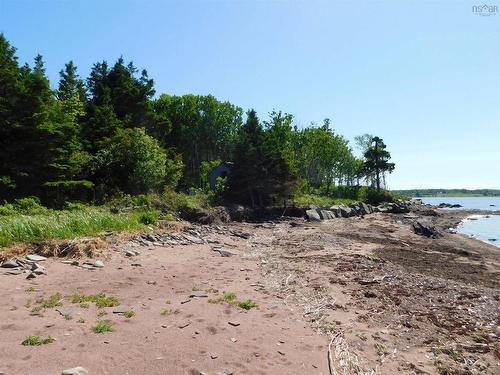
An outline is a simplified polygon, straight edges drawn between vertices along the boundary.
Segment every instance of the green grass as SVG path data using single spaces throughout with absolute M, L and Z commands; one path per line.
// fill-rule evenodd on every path
M 55 341 L 50 335 L 46 338 L 42 338 L 39 336 L 28 336 L 22 341 L 22 345 L 27 346 L 36 346 L 43 345 L 51 343 Z
M 254 300 L 248 299 L 249 300 L 239 302 L 238 304 L 238 308 L 239 307 L 246 310 L 250 310 L 250 309 L 258 307 L 258 306 Z
M 73 319 L 72 315 L 66 314 L 68 315 L 64 315 L 65 320 L 68 320 L 69 321 Z
M 77 323 L 85 323 L 85 319 L 81 318 L 77 320 Z
M 384 345 L 380 344 L 375 344 L 375 347 L 376 353 L 380 356 L 386 355 L 387 351 Z
M 105 321 L 98 321 L 94 327 L 92 327 L 92 331 L 95 333 L 99 334 L 109 332 L 114 332 L 115 330 L 114 326 L 111 324 Z
M 94 302 L 98 308 L 111 307 L 121 305 L 118 299 L 114 297 L 107 296 L 103 293 L 92 295 L 86 295 L 74 293 L 71 298 L 71 302 L 74 304 L 82 304 L 90 302 Z
M 172 314 L 172 310 L 170 309 L 163 309 L 160 314 L 163 316 L 167 316 Z
M 55 293 L 57 294 L 52 295 L 47 298 L 42 298 L 37 300 L 36 302 L 40 307 L 45 308 L 53 308 L 59 306 L 63 305 L 62 304 L 61 302 L 63 297 L 60 293 Z
M 123 314 L 125 317 L 130 319 L 131 318 L 135 316 L 136 315 L 135 311 L 131 310 L 128 311 Z
M 245 310 L 249 310 L 258 306 L 254 300 L 248 299 L 244 301 L 238 301 L 237 298 L 236 294 L 231 292 L 225 292 L 222 297 L 220 297 L 216 299 L 209 299 L 208 302 L 212 304 L 217 304 L 228 303 L 229 305 L 236 306 L 240 308 Z
M 149 221 L 153 218 L 149 216 L 144 217 L 145 213 L 135 212 L 124 214 L 113 214 L 108 209 L 99 207 L 88 206 L 84 208 L 75 210 L 62 210 L 58 211 L 46 209 L 34 214 L 26 214 L 23 212 L 14 212 L 8 215 L 0 215 L 0 247 L 4 247 L 20 242 L 34 242 L 52 239 L 70 239 L 81 237 L 94 235 L 106 231 L 114 231 L 137 230 L 146 229 L 142 221 Z

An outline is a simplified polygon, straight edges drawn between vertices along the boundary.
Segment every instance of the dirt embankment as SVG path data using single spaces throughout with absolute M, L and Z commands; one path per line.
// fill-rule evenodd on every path
M 258 223 L 226 223 L 208 226 L 188 226 L 170 233 L 143 236 L 111 245 L 111 249 L 100 249 L 90 263 L 67 264 L 57 257 L 40 262 L 48 272 L 27 281 L 25 273 L 8 273 L 0 267 L 1 299 L 0 373 L 20 374 L 56 374 L 69 367 L 82 366 L 92 374 L 230 374 L 361 374 L 496 374 L 500 372 L 499 320 L 500 312 L 500 251 L 494 247 L 445 230 L 461 220 L 467 212 L 417 212 L 413 215 L 424 216 L 443 232 L 443 237 L 433 239 L 414 234 L 411 225 L 415 218 L 404 214 L 378 214 L 334 220 L 312 224 L 298 218 Z M 75 303 L 74 293 L 84 297 L 101 293 L 118 299 L 118 306 L 98 308 L 95 302 Z M 24 346 L 20 343 L 29 335 L 53 336 L 56 342 L 39 346 Z M 98 320 L 113 324 L 114 332 L 99 334 L 92 332 Z M 44 302 L 57 293 L 56 307 Z M 94 267 L 96 257 L 105 267 Z M 136 316 L 123 315 L 125 311 L 133 310 Z M 252 301 L 259 306 L 247 309 Z

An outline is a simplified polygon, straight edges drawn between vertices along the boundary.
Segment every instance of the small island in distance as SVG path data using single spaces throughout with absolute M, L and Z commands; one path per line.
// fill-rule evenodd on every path
M 474 190 L 466 189 L 408 189 L 406 190 L 391 190 L 395 193 L 410 197 L 500 197 L 500 189 L 472 189 Z

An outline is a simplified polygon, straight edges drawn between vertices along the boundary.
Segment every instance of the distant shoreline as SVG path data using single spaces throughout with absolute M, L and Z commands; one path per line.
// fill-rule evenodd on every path
M 466 189 L 406 189 L 402 190 L 392 190 L 392 192 L 410 197 L 421 198 L 448 198 L 479 197 L 490 197 L 488 198 L 500 197 L 500 189 L 476 189 L 472 190 Z

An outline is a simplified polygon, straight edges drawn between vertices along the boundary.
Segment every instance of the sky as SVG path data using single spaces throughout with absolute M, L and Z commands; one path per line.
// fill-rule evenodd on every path
M 218 0 L 179 1 L 127 0 L 0 0 L 0 30 L 17 49 L 20 62 L 32 62 L 37 53 L 43 54 L 53 87 L 57 84 L 59 70 L 71 59 L 75 62 L 82 77 L 86 77 L 95 62 L 105 60 L 112 63 L 121 55 L 147 71 L 154 80 L 157 94 L 211 94 L 247 109 L 255 108 L 261 119 L 274 109 L 293 114 L 298 125 L 305 126 L 330 118 L 336 131 L 352 141 L 356 135 L 368 133 L 384 138 L 397 169 L 387 178 L 390 189 L 423 188 L 500 188 L 500 13 L 484 16 L 473 13 L 473 1 L 436 1 Z M 500 12 L 500 0 L 486 0 L 487 5 L 496 5 Z

